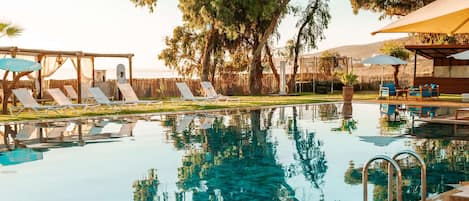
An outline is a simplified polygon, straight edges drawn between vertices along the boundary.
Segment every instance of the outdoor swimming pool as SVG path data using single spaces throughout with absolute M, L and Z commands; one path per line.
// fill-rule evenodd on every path
M 412 121 L 411 115 L 424 116 L 435 116 L 454 113 L 454 108 L 433 108 L 369 104 L 316 104 L 245 111 L 232 110 L 212 113 L 126 117 L 76 121 L 1 126 L 0 159 L 0 190 L 1 200 L 15 201 L 108 200 L 254 200 L 332 200 L 351 201 L 362 200 L 361 167 L 365 161 L 378 154 L 391 155 L 402 150 L 414 150 L 422 156 L 427 164 L 427 190 L 430 195 L 450 189 L 447 185 L 469 180 L 469 136 L 466 128 L 461 126 L 456 134 L 453 126 L 436 126 Z M 369 198 L 375 200 L 386 200 L 386 176 L 383 169 L 377 169 L 369 173 Z M 419 200 L 419 167 L 404 168 L 404 200 Z M 5 138 L 3 133 L 9 133 L 11 137 Z

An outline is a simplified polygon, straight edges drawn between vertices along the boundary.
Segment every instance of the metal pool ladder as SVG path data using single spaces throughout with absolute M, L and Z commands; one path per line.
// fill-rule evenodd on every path
M 388 199 L 386 200 L 393 201 L 393 169 L 396 169 L 396 177 L 397 182 L 396 191 L 396 201 L 402 201 L 402 176 L 401 169 L 396 160 L 399 156 L 406 154 L 412 156 L 417 159 L 420 164 L 421 168 L 421 201 L 426 201 L 426 165 L 424 161 L 416 152 L 408 150 L 404 150 L 395 154 L 392 158 L 388 156 L 384 155 L 378 155 L 372 158 L 366 162 L 363 168 L 362 172 L 363 178 L 362 176 L 363 192 L 363 200 L 366 201 L 368 200 L 367 184 L 368 182 L 368 169 L 371 163 L 377 160 L 384 160 L 388 162 Z

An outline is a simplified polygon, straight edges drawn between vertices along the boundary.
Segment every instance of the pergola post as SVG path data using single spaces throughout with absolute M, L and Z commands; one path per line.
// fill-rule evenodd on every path
M 77 102 L 80 103 L 82 102 L 82 91 L 81 74 L 81 62 L 82 54 L 81 52 L 77 52 L 76 55 L 77 61 L 76 66 L 77 64 L 77 94 L 78 92 Z
M 94 58 L 96 57 L 91 57 L 92 69 L 92 87 L 95 87 L 95 67 Z
M 38 78 L 37 76 L 39 86 L 37 90 L 38 90 L 37 99 L 42 99 L 42 67 L 41 70 L 38 71 Z M 41 63 L 41 61 L 43 57 L 43 54 L 42 56 L 41 54 L 36 56 L 36 62 Z
M 414 68 L 413 81 L 413 85 L 411 86 L 415 86 L 416 74 L 417 59 L 417 50 L 415 50 L 414 53 Z
M 129 83 L 132 87 L 133 81 L 133 77 L 132 62 L 132 55 L 130 55 L 128 56 L 129 68 Z
M 16 58 L 18 47 L 12 47 L 11 49 L 10 56 L 11 54 L 11 58 Z M 16 99 L 14 95 L 12 97 L 12 102 L 14 106 L 17 106 Z M 14 80 L 16 76 L 16 72 L 12 72 L 12 80 Z M 6 88 L 5 90 L 4 88 L 4 94 L 5 92 Z M 11 90 L 13 89 L 8 89 Z M 8 102 L 8 99 L 7 100 Z

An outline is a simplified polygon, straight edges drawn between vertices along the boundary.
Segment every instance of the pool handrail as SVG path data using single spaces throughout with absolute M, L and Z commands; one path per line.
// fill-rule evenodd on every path
M 424 161 L 416 152 L 409 150 L 404 150 L 395 154 L 392 158 L 393 160 L 397 161 L 397 158 L 401 155 L 402 155 L 406 154 L 414 157 L 419 163 L 421 167 L 421 201 L 426 201 L 426 190 L 427 192 L 426 185 L 426 165 Z M 391 164 L 388 164 L 388 177 L 389 175 L 388 182 L 388 187 L 391 186 L 392 182 L 393 169 L 391 167 L 390 168 Z M 391 199 L 387 199 L 390 200 L 392 200 L 392 196 Z
M 398 164 L 395 160 L 388 156 L 384 155 L 376 155 L 365 163 L 362 172 L 363 196 L 363 200 L 366 201 L 368 200 L 368 191 L 367 187 L 368 179 L 368 168 L 373 161 L 378 160 L 384 160 L 386 161 L 396 169 L 397 173 L 397 178 L 396 195 L 397 201 L 402 201 L 402 175 L 401 170 Z M 388 200 L 392 200 L 392 185 L 391 187 L 392 181 L 391 182 L 388 177 L 388 179 Z

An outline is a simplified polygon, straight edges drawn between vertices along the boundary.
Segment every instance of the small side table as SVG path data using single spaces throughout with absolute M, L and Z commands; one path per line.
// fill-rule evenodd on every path
M 408 90 L 406 89 L 396 89 L 396 98 L 400 97 L 398 96 L 403 97 L 407 100 L 407 98 Z

